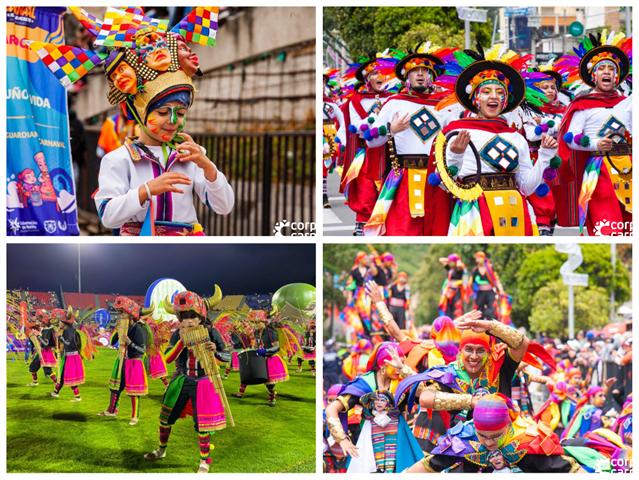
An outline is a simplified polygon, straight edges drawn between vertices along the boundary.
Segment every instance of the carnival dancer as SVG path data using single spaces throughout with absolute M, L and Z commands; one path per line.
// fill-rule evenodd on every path
M 112 105 L 123 104 L 129 118 L 134 120 L 141 130 L 139 138 L 128 138 L 124 145 L 102 157 L 97 189 L 94 199 L 101 222 L 106 228 L 119 229 L 120 235 L 203 235 L 202 227 L 198 222 L 194 204 L 194 195 L 217 214 L 226 215 L 233 209 L 234 193 L 224 175 L 191 136 L 184 132 L 187 113 L 193 102 L 195 91 L 191 77 L 193 73 L 185 69 L 179 57 L 178 38 L 208 45 L 209 36 L 203 33 L 195 35 L 186 28 L 218 13 L 217 7 L 199 7 L 194 9 L 167 34 L 153 27 L 135 29 L 127 32 L 113 32 L 108 44 L 110 50 L 106 59 L 96 52 L 64 46 L 32 42 L 30 46 L 64 84 L 72 83 L 88 72 L 87 64 L 94 66 L 104 63 L 109 90 L 107 96 Z M 83 70 L 69 77 L 53 58 L 51 51 L 62 53 L 69 65 L 79 64 Z M 126 19 L 128 13 L 121 11 L 122 19 Z M 210 35 L 214 35 L 217 28 L 210 28 Z M 100 39 L 95 45 L 104 45 L 104 40 Z M 119 25 L 117 17 L 113 24 Z
M 500 280 L 493 268 L 492 263 L 483 251 L 479 251 L 474 254 L 476 265 L 471 274 L 471 288 L 473 292 L 474 300 L 474 308 L 482 312 L 482 318 L 487 319 L 498 319 L 495 310 L 496 300 L 496 296 L 504 295 L 504 291 Z
M 366 368 L 370 355 L 373 350 L 373 346 L 369 339 L 360 338 L 352 347 L 349 355 L 342 361 L 342 373 L 348 380 L 352 380 L 356 377 L 366 372 Z
M 406 272 L 399 272 L 397 276 L 397 280 L 393 282 L 389 289 L 388 300 L 388 308 L 399 328 L 403 330 L 407 328 L 406 315 L 410 307 L 410 287 L 408 283 L 408 276 Z
M 426 171 L 433 141 L 443 126 L 460 114 L 456 109 L 437 111 L 435 107 L 442 95 L 441 91 L 435 94 L 435 81 L 443 71 L 440 56 L 451 49 L 434 49 L 427 43 L 419 48 L 417 52 L 405 56 L 395 66 L 395 76 L 405 84 L 405 92 L 389 97 L 373 120 L 367 144 L 370 149 L 380 147 L 388 143 L 391 170 L 385 181 L 365 230 L 366 235 L 412 236 L 425 234 L 426 210 L 424 195 L 426 180 Z
M 57 338 L 54 327 L 51 324 L 51 317 L 48 311 L 43 309 L 36 310 L 35 316 L 39 329 L 35 331 L 35 340 L 40 344 L 38 349 L 34 344 L 34 356 L 29 368 L 32 378 L 32 382 L 26 386 L 38 386 L 38 370 L 42 367 L 45 376 L 50 378 L 54 385 L 57 383 L 57 377 L 54 370 L 57 366 L 57 359 L 56 355 L 57 345 Z
M 497 44 L 485 53 L 472 56 L 464 52 L 455 52 L 457 62 L 451 67 L 449 62 L 447 73 L 463 69 L 456 77 L 453 95 L 441 102 L 438 108 L 447 108 L 451 101 L 457 101 L 477 117 L 457 120 L 447 125 L 438 137 L 435 149 L 435 156 L 430 162 L 426 201 L 432 229 L 426 233 L 434 235 L 516 235 L 520 236 L 538 234 L 534 214 L 524 197 L 533 193 L 543 181 L 543 174 L 548 167 L 559 167 L 560 159 L 555 156 L 557 143 L 549 134 L 542 137 L 537 164 L 533 165 L 526 139 L 499 116 L 516 109 L 526 95 L 529 100 L 536 97 L 541 104 L 544 94 L 527 87 L 519 72 L 519 66 L 527 60 Z M 442 194 L 444 188 L 451 194 L 447 200 Z
M 110 396 L 109 404 L 106 410 L 98 414 L 99 416 L 116 417 L 118 412 L 118 404 L 122 391 L 126 391 L 127 395 L 131 397 L 131 418 L 129 422 L 131 426 L 137 425 L 139 418 L 139 407 L 140 397 L 148 395 L 148 381 L 143 359 L 152 340 L 148 327 L 144 322 L 140 322 L 141 308 L 136 302 L 126 296 L 118 296 L 115 300 L 113 306 L 118 315 L 118 325 L 111 338 L 111 344 L 118 342 L 118 356 L 114 364 L 109 382 Z M 153 308 L 142 312 L 143 316 L 149 314 Z
M 135 122 L 131 119 L 127 118 L 126 110 L 118 105 L 119 111 L 113 115 L 109 116 L 103 123 L 100 132 L 97 143 L 96 154 L 99 159 L 108 153 L 122 146 L 127 138 L 139 135 L 139 129 L 136 130 Z
M 288 370 L 286 364 L 278 354 L 280 350 L 280 344 L 276 330 L 269 324 L 270 320 L 265 311 L 255 312 L 255 319 L 257 326 L 254 332 L 255 348 L 257 355 L 266 358 L 267 377 L 266 386 L 268 393 L 268 405 L 272 407 L 276 406 L 276 398 L 277 394 L 275 388 L 276 383 L 287 381 L 289 380 Z M 242 398 L 247 388 L 247 384 L 240 384 L 239 391 L 233 395 L 238 398 Z
M 302 370 L 303 361 L 308 360 L 313 377 L 316 373 L 315 367 L 316 353 L 316 324 L 314 319 L 310 320 L 306 329 L 303 335 L 302 341 L 300 342 L 301 346 L 301 351 L 298 352 L 297 360 L 298 368 L 297 372 L 302 374 L 303 368 Z
M 364 414 L 364 420 L 369 422 L 368 427 L 360 429 L 359 437 L 351 439 L 345 432 L 346 413 L 359 404 L 371 410 L 370 401 L 383 394 L 386 398 L 386 407 L 394 408 L 392 395 L 401 379 L 414 374 L 413 370 L 404 365 L 401 354 L 394 343 L 384 342 L 376 346 L 369 360 L 366 373 L 356 378 L 342 388 L 337 399 L 326 407 L 326 423 L 333 440 L 339 444 L 346 455 L 350 457 L 348 472 L 367 472 L 390 469 L 390 471 L 399 472 L 421 458 L 423 454 L 406 424 L 401 422 L 395 422 L 390 436 L 379 423 L 371 422 L 372 413 Z
M 563 380 L 555 383 L 549 382 L 547 386 L 550 395 L 548 399 L 535 413 L 533 418 L 538 421 L 544 423 L 560 436 L 575 414 L 577 401 L 569 392 L 569 387 Z
M 530 148 L 530 153 L 533 164 L 537 161 L 539 149 L 543 134 L 549 135 L 556 139 L 566 106 L 561 100 L 570 101 L 566 96 L 560 94 L 563 84 L 563 78 L 562 74 L 553 69 L 553 64 L 550 62 L 535 69 L 521 74 L 527 84 L 531 84 L 545 95 L 548 101 L 540 106 L 532 105 L 525 101 L 526 107 L 523 129 Z M 534 193 L 527 197 L 534 211 L 540 235 L 549 237 L 553 234 L 556 221 L 556 208 L 554 198 L 549 186 L 556 178 L 556 171 L 550 170 L 544 178 L 545 182 L 539 185 Z
M 362 237 L 364 226 L 372 213 L 385 172 L 386 166 L 386 150 L 385 145 L 374 147 L 367 147 L 365 141 L 371 138 L 369 119 L 373 120 L 380 110 L 385 98 L 392 94 L 386 88 L 390 79 L 393 75 L 397 59 L 385 53 L 379 53 L 375 58 L 364 61 L 360 64 L 355 72 L 355 77 L 361 86 L 348 100 L 348 106 L 349 114 L 347 118 L 349 132 L 357 134 L 358 148 L 347 170 L 343 171 L 341 189 L 345 194 L 349 208 L 356 213 L 354 235 Z
M 52 314 L 62 323 L 61 327 L 62 331 L 58 338 L 62 348 L 60 355 L 60 362 L 58 379 L 51 396 L 57 399 L 63 386 L 71 387 L 74 397 L 71 402 L 80 402 L 81 398 L 78 386 L 85 383 L 85 374 L 82 354 L 83 340 L 81 335 L 75 326 L 76 318 L 76 314 L 70 306 L 67 312 L 61 309 L 53 309 Z
M 591 386 L 579 400 L 576 406 L 576 410 L 569 423 L 566 427 L 562 434 L 562 438 L 569 438 L 582 437 L 588 432 L 596 429 L 602 427 L 602 417 L 604 414 L 603 408 L 606 402 L 606 397 L 609 389 L 616 382 L 616 378 L 613 377 L 606 380 L 604 386 Z
M 426 473 L 430 472 L 455 473 L 461 472 L 492 473 L 544 472 L 565 473 L 584 472 L 576 459 L 562 447 L 557 436 L 550 431 L 517 415 L 509 398 L 502 394 L 490 394 L 478 399 L 472 414 L 472 421 L 461 423 L 450 429 L 433 450 L 424 456 L 423 460 L 406 470 L 407 473 Z
M 144 456 L 148 460 L 164 459 L 172 427 L 176 421 L 186 414 L 192 415 L 199 442 L 200 460 L 198 473 L 206 473 L 210 470 L 212 445 L 210 436 L 215 432 L 226 428 L 228 421 L 232 426 L 232 417 L 220 377 L 211 373 L 210 369 L 216 369 L 215 358 L 225 363 L 231 359 L 220 333 L 213 327 L 205 325 L 207 314 L 207 306 L 204 299 L 192 291 L 178 292 L 173 298 L 172 311 L 180 321 L 179 329 L 172 334 L 166 354 L 166 363 L 176 363 L 176 372 L 163 396 L 160 414 L 159 439 L 159 447 Z M 194 340 L 191 333 L 203 325 L 206 338 Z
M 467 270 L 465 265 L 461 258 L 458 254 L 453 253 L 445 257 L 439 258 L 439 262 L 444 266 L 447 271 L 447 277 L 442 286 L 442 292 L 439 303 L 439 309 L 440 315 L 444 315 L 453 318 L 463 315 L 464 305 L 468 302 L 470 295 Z
M 169 383 L 167 368 L 163 353 L 172 333 L 170 322 L 166 321 L 155 321 L 152 316 L 148 316 L 140 318 L 140 323 L 144 323 L 149 327 L 151 335 L 149 339 L 148 352 L 148 366 L 149 374 L 152 379 L 159 379 L 167 388 Z
M 550 364 L 554 364 L 553 360 L 540 345 L 529 341 L 524 334 L 497 321 L 472 319 L 463 317 L 457 320 L 457 326 L 462 332 L 457 361 L 447 365 L 435 366 L 401 383 L 396 392 L 396 403 L 401 406 L 405 403 L 407 411 L 412 412 L 414 399 L 419 398 L 420 412 L 429 416 L 429 422 L 423 427 L 429 442 L 421 445 L 428 452 L 437 444 L 439 438 L 449 428 L 460 422 L 470 419 L 469 413 L 473 408 L 480 397 L 486 393 L 502 393 L 510 398 L 512 389 L 512 379 L 520 362 L 524 360 L 528 363 L 538 365 L 537 357 Z M 503 343 L 495 344 L 494 339 L 500 339 Z
M 333 97 L 333 89 L 337 87 L 335 76 L 339 73 L 339 69 L 325 69 L 323 77 L 324 85 L 323 108 L 323 184 L 322 188 L 323 196 L 323 204 L 324 208 L 330 208 L 327 186 L 327 178 L 329 171 L 332 171 L 338 160 L 342 151 L 347 145 L 346 122 L 342 110 Z
M 363 251 L 359 251 L 356 256 L 350 274 L 351 283 L 347 287 L 351 292 L 349 301 L 345 309 L 352 309 L 357 315 L 363 328 L 364 336 L 370 337 L 373 327 L 371 317 L 371 307 L 366 296 L 364 286 L 365 282 L 371 278 L 379 275 L 378 267 L 368 254 Z
M 570 82 L 578 77 L 593 90 L 575 97 L 564 114 L 559 133 L 559 154 L 564 161 L 560 170 L 559 185 L 552 190 L 556 200 L 559 226 L 579 226 L 581 232 L 585 226 L 589 235 L 597 234 L 610 235 L 628 234 L 631 225 L 632 197 L 631 119 L 632 109 L 632 99 L 619 94 L 618 90 L 630 72 L 631 40 L 622 33 L 609 33 L 605 30 L 598 36 L 586 37 L 575 51 L 577 55 L 564 56 L 557 62 L 558 68 L 563 68 Z

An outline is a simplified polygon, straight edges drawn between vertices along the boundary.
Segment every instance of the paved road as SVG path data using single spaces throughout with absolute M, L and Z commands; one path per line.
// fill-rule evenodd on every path
M 355 215 L 344 203 L 345 200 L 343 194 L 339 193 L 339 177 L 336 172 L 328 175 L 328 190 L 329 200 L 331 205 L 330 209 L 323 209 L 323 231 L 325 236 L 352 236 L 354 228 L 355 219 Z M 579 236 L 579 229 L 576 227 L 557 227 L 554 232 L 554 236 Z

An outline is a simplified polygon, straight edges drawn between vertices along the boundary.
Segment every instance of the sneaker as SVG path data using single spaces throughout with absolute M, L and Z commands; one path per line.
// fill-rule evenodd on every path
M 208 463 L 205 461 L 201 461 L 198 469 L 197 473 L 208 473 L 210 468 L 209 463 Z
M 328 196 L 329 195 L 325 194 L 323 196 L 323 208 L 327 208 L 330 209 L 331 207 L 330 200 L 329 202 Z
M 241 398 L 243 397 L 243 393 L 235 392 L 237 393 L 233 393 L 233 396 L 237 398 Z
M 274 407 L 276 404 L 276 400 L 274 399 L 270 399 L 271 400 L 268 400 L 267 404 L 269 405 L 267 406 Z
M 539 235 L 542 236 L 553 236 L 554 234 L 554 227 L 547 225 L 538 225 Z
M 75 402 L 73 403 L 81 402 L 81 397 L 74 397 L 74 398 L 69 401 L 71 402 Z
M 109 417 L 116 417 L 117 415 L 117 410 L 114 412 L 109 412 L 108 410 L 104 410 L 106 411 L 100 412 L 97 414 L 98 416 Z
M 145 460 L 155 460 L 163 458 L 166 456 L 166 448 L 162 448 L 158 447 L 157 449 L 144 455 Z
M 55 392 L 51 392 L 51 397 L 55 398 L 59 398 L 59 394 Z
M 295 371 L 298 373 L 303 373 L 303 369 L 301 368 L 299 368 Z
M 136 426 L 139 420 L 137 417 L 132 417 L 129 423 L 130 426 Z
M 29 387 L 34 387 L 39 385 L 39 383 L 37 382 L 32 382 L 25 385 Z

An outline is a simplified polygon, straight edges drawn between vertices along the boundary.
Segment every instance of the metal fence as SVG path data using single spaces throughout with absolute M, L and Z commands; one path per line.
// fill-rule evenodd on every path
M 235 191 L 235 207 L 228 216 L 217 215 L 196 199 L 195 203 L 198 218 L 207 235 L 240 235 L 245 236 L 272 235 L 274 226 L 278 222 L 285 220 L 289 222 L 315 222 L 315 134 L 311 131 L 278 132 L 247 134 L 193 134 L 194 140 L 206 149 L 209 157 L 226 176 Z M 99 170 L 99 162 L 94 153 L 99 131 L 87 131 L 88 162 L 81 170 L 78 188 L 78 203 L 81 209 L 96 213 L 91 194 L 97 187 L 97 174 Z

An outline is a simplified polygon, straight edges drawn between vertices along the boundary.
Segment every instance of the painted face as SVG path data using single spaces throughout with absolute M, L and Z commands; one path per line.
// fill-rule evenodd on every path
M 369 86 L 374 93 L 379 93 L 383 92 L 384 88 L 384 78 L 379 72 L 373 71 L 367 76 L 367 82 Z
M 418 92 L 426 89 L 432 85 L 432 78 L 430 72 L 427 68 L 423 67 L 417 67 L 410 70 L 407 76 L 407 79 L 411 89 L 413 89 Z
M 557 98 L 557 83 L 553 80 L 547 80 L 537 83 L 537 85 L 539 88 L 549 100 L 550 102 L 554 102 Z
M 461 356 L 463 367 L 469 375 L 478 375 L 483 369 L 488 357 L 488 353 L 486 349 L 483 345 L 471 344 L 470 343 L 465 345 L 461 351 Z
M 496 450 L 500 446 L 502 438 L 506 435 L 510 426 L 506 426 L 499 430 L 493 431 L 486 431 L 478 430 L 476 431 L 477 437 L 480 443 L 489 450 Z
M 507 96 L 506 91 L 502 85 L 489 83 L 484 85 L 479 86 L 474 98 L 474 102 L 478 110 L 481 117 L 486 118 L 496 118 L 501 114 L 506 104 Z
M 160 35 L 155 32 L 151 32 L 144 35 L 137 40 L 137 44 L 140 56 L 145 64 L 154 70 L 162 72 L 167 70 L 171 63 L 171 56 L 165 39 Z
M 384 367 L 384 370 L 387 377 L 395 380 L 400 378 L 400 373 L 398 369 L 391 365 L 387 363 Z
M 604 392 L 598 392 L 592 397 L 591 401 L 592 405 L 593 405 L 598 408 L 602 408 L 604 405 L 606 400 Z
M 618 80 L 618 75 L 616 66 L 611 61 L 602 61 L 594 68 L 593 77 L 596 89 L 602 92 L 611 92 L 616 88 Z
M 199 67 L 199 59 L 197 55 L 193 53 L 188 44 L 181 40 L 178 40 L 178 58 L 179 64 L 181 68 L 189 77 L 193 77 L 196 73 Z
M 181 102 L 169 102 L 158 109 L 152 111 L 147 117 L 146 126 L 153 137 L 163 143 L 171 141 L 181 128 L 185 120 L 187 109 Z
M 374 407 L 376 411 L 382 411 L 386 409 L 388 405 L 388 400 L 382 397 L 379 397 L 374 400 Z
M 146 55 L 144 61 L 146 65 L 155 70 L 161 72 L 166 71 L 169 67 L 171 63 L 171 57 L 168 48 L 157 48 Z
M 129 94 L 136 94 L 138 90 L 137 87 L 137 77 L 134 69 L 130 65 L 125 62 L 120 62 L 109 77 L 116 88 L 122 92 Z

